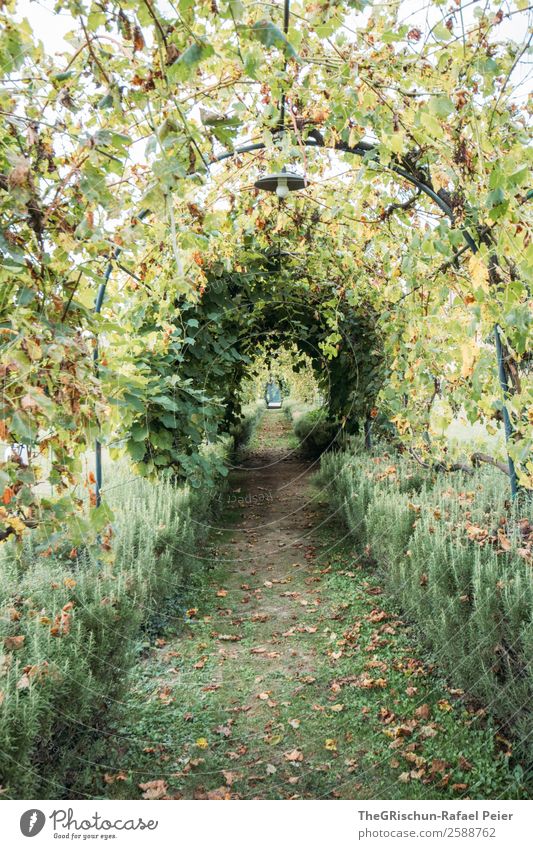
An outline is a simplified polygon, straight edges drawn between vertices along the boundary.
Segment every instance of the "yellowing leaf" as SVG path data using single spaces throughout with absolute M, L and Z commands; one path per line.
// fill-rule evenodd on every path
M 6 520 L 6 524 L 13 529 L 18 536 L 22 535 L 22 533 L 26 530 L 26 526 L 22 520 L 17 517 L 11 517 Z
M 468 268 L 474 288 L 480 288 L 487 292 L 489 287 L 488 270 L 484 261 L 478 253 L 471 255 L 468 261 Z
M 473 374 L 475 361 L 477 354 L 477 347 L 472 342 L 468 342 L 461 345 L 462 362 L 461 371 L 461 377 L 466 378 L 470 377 Z
M 207 749 L 209 746 L 207 739 L 203 737 L 196 739 L 196 746 L 201 749 Z

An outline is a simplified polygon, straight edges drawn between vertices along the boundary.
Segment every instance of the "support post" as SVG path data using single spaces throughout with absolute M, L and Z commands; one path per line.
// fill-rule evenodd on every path
M 499 380 L 503 396 L 502 415 L 503 419 L 506 443 L 509 443 L 512 437 L 513 429 L 508 410 L 505 401 L 511 395 L 504 363 L 503 352 L 500 334 L 498 325 L 494 325 L 494 331 L 495 345 L 496 349 Z M 514 499 L 518 492 L 518 484 L 515 466 L 512 458 L 507 450 L 508 458 L 508 463 L 512 498 Z
M 98 315 L 101 311 L 107 286 L 113 267 L 113 261 L 117 259 L 121 253 L 121 247 L 117 246 L 114 250 L 112 256 L 106 268 L 103 281 L 99 286 L 95 301 L 94 312 Z M 98 437 L 95 441 L 95 505 L 98 507 L 101 503 L 101 494 L 103 478 L 102 465 L 102 446 Z M 97 377 L 99 373 L 99 348 L 98 339 L 97 337 L 93 353 L 93 360 L 95 373 Z M 137 216 L 141 221 L 150 214 L 150 209 L 145 209 Z
M 372 451 L 372 435 L 371 431 L 372 427 L 372 420 L 369 415 L 367 416 L 364 423 L 364 443 L 366 451 Z
M 99 507 L 101 503 L 101 494 L 103 478 L 102 469 L 102 446 L 100 440 L 96 437 L 95 444 L 95 506 Z M 110 260 L 105 271 L 104 280 L 100 285 L 97 294 L 94 310 L 96 314 L 100 313 L 104 298 L 107 284 L 111 275 L 112 267 L 112 260 Z M 99 347 L 98 338 L 96 338 L 95 346 L 93 352 L 93 359 L 95 374 L 98 378 L 99 372 Z M 113 253 L 113 259 L 117 258 L 120 252 L 120 248 L 116 247 Z

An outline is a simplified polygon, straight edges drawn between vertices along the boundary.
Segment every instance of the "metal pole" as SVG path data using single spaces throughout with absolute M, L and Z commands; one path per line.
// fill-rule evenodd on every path
M 108 282 L 110 278 L 113 266 L 113 261 L 117 259 L 121 252 L 122 248 L 118 246 L 113 251 L 112 258 L 108 263 L 104 276 L 104 280 L 99 286 L 95 301 L 94 312 L 98 315 L 101 311 Z M 96 437 L 95 444 L 95 505 L 98 507 L 101 503 L 101 494 L 103 478 L 102 465 L 102 446 L 100 440 Z M 98 338 L 97 336 L 93 353 L 93 359 L 95 374 L 99 376 L 99 349 Z M 151 213 L 149 209 L 145 209 L 138 216 L 139 220 L 142 220 Z
M 368 416 L 366 416 L 364 424 L 364 440 L 365 448 L 368 452 L 372 450 L 372 435 L 371 431 L 372 427 L 372 419 Z
M 504 399 L 510 398 L 510 390 L 505 369 L 501 339 L 498 325 L 494 325 L 494 331 L 495 345 L 496 349 L 499 379 Z M 512 498 L 516 497 L 518 490 L 518 482 L 514 462 L 508 451 L 508 461 Z M 502 414 L 504 425 L 505 435 L 507 444 L 511 440 L 513 431 L 512 424 L 505 402 L 502 406 Z
M 101 492 L 103 479 L 102 472 L 102 448 L 100 440 L 96 437 L 95 444 L 95 506 L 99 507 L 101 503 Z M 94 313 L 100 314 L 104 298 L 106 289 L 112 270 L 112 261 L 109 261 L 104 276 L 104 280 L 99 286 L 95 302 Z M 95 374 L 97 378 L 99 375 L 99 346 L 98 337 L 96 337 L 95 346 L 93 352 L 93 359 Z M 116 259 L 120 253 L 120 248 L 116 247 L 113 253 L 113 259 Z
M 284 14 L 283 31 L 285 35 L 287 35 L 289 26 L 290 4 L 290 0 L 285 0 L 284 5 Z M 281 97 L 280 104 L 280 111 L 279 130 L 283 132 L 285 120 L 285 94 L 283 90 Z M 287 64 L 286 55 L 285 53 L 284 69 L 284 73 L 286 72 Z

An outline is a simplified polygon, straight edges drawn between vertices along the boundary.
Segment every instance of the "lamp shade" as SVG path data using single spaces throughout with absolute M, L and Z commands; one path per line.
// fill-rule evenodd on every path
M 280 172 L 269 174 L 259 178 L 254 185 L 256 188 L 276 193 L 282 199 L 286 197 L 290 191 L 297 191 L 307 186 L 307 182 L 305 178 L 293 172 L 284 169 Z

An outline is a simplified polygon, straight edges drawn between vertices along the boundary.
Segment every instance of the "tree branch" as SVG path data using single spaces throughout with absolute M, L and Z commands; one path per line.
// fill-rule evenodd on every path
M 474 466 L 477 466 L 481 462 L 489 464 L 497 468 L 505 474 L 509 476 L 509 468 L 505 463 L 498 461 L 489 455 L 485 454 L 481 452 L 476 452 L 471 455 L 471 460 Z

